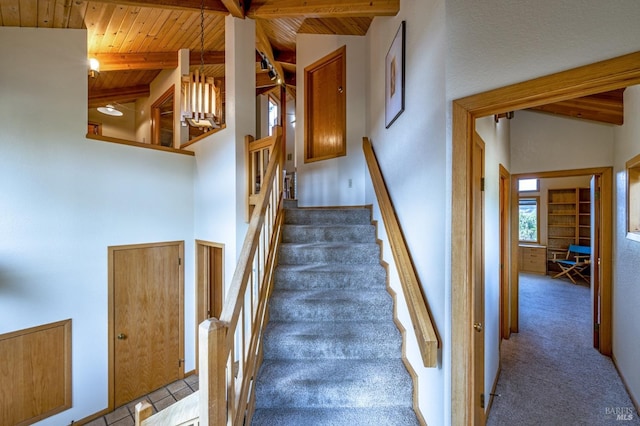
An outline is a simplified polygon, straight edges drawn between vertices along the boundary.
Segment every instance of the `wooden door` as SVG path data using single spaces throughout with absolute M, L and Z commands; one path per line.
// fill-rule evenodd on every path
M 305 162 L 317 161 L 346 155 L 346 45 L 305 68 Z
M 476 132 L 475 134 L 472 159 L 472 227 L 473 238 L 472 251 L 472 292 L 473 296 L 472 309 L 473 324 L 468 325 L 474 329 L 473 338 L 473 394 L 472 398 L 474 425 L 484 425 L 485 419 L 484 368 L 484 255 L 484 142 Z
M 113 387 L 115 408 L 174 381 L 184 376 L 183 353 L 183 297 L 181 260 L 183 251 L 183 243 L 167 243 L 165 244 L 130 246 L 111 248 L 112 291 L 110 295 L 113 324 L 110 334 L 113 351 Z
M 590 271 L 592 311 L 593 315 L 592 319 L 593 325 L 593 344 L 595 348 L 600 348 L 600 305 L 601 301 L 600 296 L 600 237 L 601 227 L 600 223 L 601 205 L 600 201 L 601 187 L 601 179 L 600 175 L 595 175 L 591 177 L 590 190 L 590 197 L 591 203 L 590 207 L 591 231 L 591 260 Z

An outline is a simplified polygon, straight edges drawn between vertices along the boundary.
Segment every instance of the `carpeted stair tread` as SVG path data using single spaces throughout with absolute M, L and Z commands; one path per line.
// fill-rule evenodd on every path
M 315 225 L 356 224 L 371 224 L 371 210 L 364 208 L 328 209 L 302 208 L 304 209 L 290 209 L 286 211 L 285 218 L 285 224 L 311 224 Z
M 404 405 L 410 407 L 412 400 L 411 380 L 405 367 L 400 359 L 364 360 L 360 359 L 356 360 L 341 359 L 335 360 L 274 360 L 264 359 L 256 385 L 256 407 L 380 407 Z
M 348 225 L 333 224 L 324 226 L 314 225 L 285 225 L 283 229 L 282 243 L 294 242 L 298 243 L 313 242 L 375 242 L 375 229 L 374 225 L 368 224 L 358 224 Z
M 309 264 L 287 265 L 279 265 L 275 273 L 275 289 L 315 289 L 319 288 L 334 289 L 342 288 L 347 289 L 377 289 L 386 288 L 386 270 L 379 264 L 362 264 L 310 263 Z
M 392 318 L 393 311 L 392 300 L 390 296 L 385 290 L 369 291 L 365 292 L 350 290 L 322 290 L 279 290 L 273 292 L 270 302 L 270 319 L 274 321 L 346 321 L 350 320 L 357 321 L 375 320 L 381 317 Z
M 264 357 L 270 359 L 318 359 L 322 358 L 349 359 L 359 358 L 366 359 L 391 358 L 401 355 L 401 336 L 395 324 L 388 318 L 386 321 L 354 322 L 289 322 L 271 321 L 268 326 L 265 335 Z
M 284 243 L 280 245 L 279 264 L 335 263 L 360 264 L 374 264 L 380 262 L 380 248 L 378 244 L 374 243 L 344 243 Z
M 364 425 L 387 426 L 415 426 L 419 425 L 413 409 L 405 407 L 371 407 L 361 408 L 347 407 L 343 408 L 267 408 L 257 409 L 252 420 L 252 426 L 282 426 L 293 425 L 316 426 L 359 426 Z

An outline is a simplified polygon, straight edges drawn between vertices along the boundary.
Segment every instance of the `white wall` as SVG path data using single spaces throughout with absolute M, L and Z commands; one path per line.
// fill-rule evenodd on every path
M 613 165 L 614 130 L 615 126 L 606 124 L 537 112 L 524 110 L 515 112 L 514 117 L 511 121 L 511 136 L 512 140 L 511 155 L 512 174 L 522 173 L 609 166 Z
M 2 195 L 0 225 L 0 334 L 68 318 L 72 318 L 72 368 L 73 408 L 42 421 L 42 425 L 65 425 L 107 408 L 107 246 L 163 241 L 185 240 L 185 299 L 193 298 L 193 177 L 194 159 L 190 157 L 86 139 L 87 104 L 86 31 L 0 27 L 0 58 L 12 58 L 0 67 L 0 121 L 2 154 L 0 158 L 0 191 Z M 193 304 L 185 306 L 185 323 L 193 322 Z M 187 370 L 193 367 L 193 351 L 187 349 Z M 184 343 L 186 348 L 193 348 L 194 342 L 192 338 Z
M 626 220 L 627 208 L 626 191 L 627 187 L 625 163 L 640 153 L 640 86 L 626 88 L 624 95 L 624 125 L 615 129 L 615 195 L 616 209 L 614 213 L 615 222 L 614 245 L 613 331 L 613 351 L 617 366 L 628 387 L 632 397 L 637 405 L 640 400 L 640 369 L 637 364 L 640 357 L 640 338 L 637 325 L 640 321 L 640 274 L 640 243 L 626 238 Z
M 295 132 L 298 196 L 300 206 L 362 205 L 364 201 L 364 160 L 362 152 L 362 138 L 365 134 L 366 64 L 366 38 L 359 36 L 345 36 L 297 34 L 297 76 L 296 123 Z M 346 83 L 347 103 L 347 156 L 304 164 L 304 68 L 346 44 L 346 58 L 347 79 Z
M 447 202 L 445 135 L 445 97 L 444 2 L 439 0 L 415 1 L 402 1 L 400 13 L 395 17 L 374 19 L 367 36 L 368 48 L 367 115 L 367 127 L 365 135 L 370 137 L 397 213 L 442 344 L 437 368 L 424 368 L 406 308 L 399 281 L 371 184 L 367 178 L 365 202 L 374 204 L 374 219 L 379 222 L 379 238 L 383 240 L 384 258 L 390 265 L 389 283 L 398 295 L 398 316 L 407 332 L 407 357 L 419 376 L 418 392 L 420 409 L 428 425 L 445 425 L 449 419 L 450 403 L 450 306 L 447 286 L 446 255 L 448 248 L 446 232 L 448 218 L 446 206 Z M 384 117 L 385 57 L 402 20 L 406 20 L 406 67 L 405 110 L 389 129 L 385 129 Z M 302 114 L 299 107 L 298 120 Z

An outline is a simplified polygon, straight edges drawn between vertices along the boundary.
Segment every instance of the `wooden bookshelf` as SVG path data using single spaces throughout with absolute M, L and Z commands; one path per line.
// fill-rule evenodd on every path
M 590 194 L 590 188 L 567 188 L 563 189 L 549 189 L 547 204 L 547 246 L 548 268 L 549 274 L 560 270 L 551 260 L 555 252 L 560 256 L 564 256 L 569 245 L 575 244 L 589 247 L 591 239 L 591 218 L 590 213 L 591 209 Z

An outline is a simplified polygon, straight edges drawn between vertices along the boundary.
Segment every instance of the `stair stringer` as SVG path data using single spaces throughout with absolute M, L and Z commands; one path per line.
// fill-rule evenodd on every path
M 393 301 L 393 320 L 401 335 L 402 339 L 402 361 L 412 380 L 413 386 L 413 409 L 421 425 L 426 426 L 426 421 L 420 409 L 419 400 L 419 378 L 412 365 L 406 355 L 406 344 L 407 334 L 406 329 L 398 318 L 397 311 L 398 300 L 396 291 L 390 286 L 389 277 L 389 263 L 385 261 L 383 256 L 384 250 L 384 241 L 378 238 L 378 221 L 373 219 L 370 223 L 374 226 L 376 234 L 376 242 L 380 248 L 380 264 L 385 270 L 386 284 L 386 288 Z M 373 209 L 372 205 L 365 205 L 371 212 L 373 218 Z

